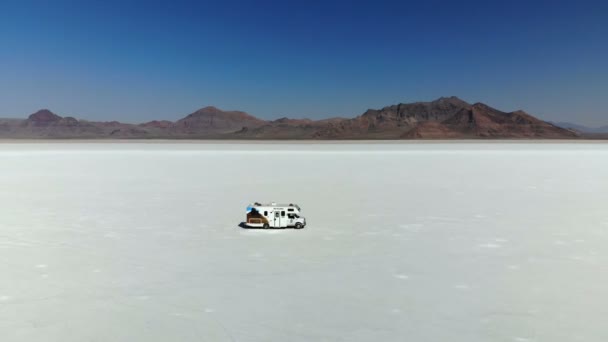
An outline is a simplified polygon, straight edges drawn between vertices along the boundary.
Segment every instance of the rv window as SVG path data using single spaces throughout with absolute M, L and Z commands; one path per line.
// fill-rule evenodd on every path
M 281 211 L 281 216 L 284 217 L 285 217 L 285 211 Z
M 293 209 L 288 209 L 289 212 L 293 212 L 295 210 Z
M 264 216 L 268 216 L 268 212 L 266 211 L 264 211 Z

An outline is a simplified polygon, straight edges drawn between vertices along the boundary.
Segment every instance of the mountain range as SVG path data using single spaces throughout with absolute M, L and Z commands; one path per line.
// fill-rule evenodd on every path
M 559 127 L 576 131 L 585 134 L 604 134 L 608 133 L 608 125 L 604 126 L 595 127 L 591 127 L 583 125 L 566 122 L 549 122 Z
M 470 104 L 456 97 L 443 97 L 431 102 L 402 103 L 378 109 L 370 109 L 358 116 L 351 118 L 335 118 L 319 120 L 282 118 L 270 121 L 260 119 L 242 111 L 224 111 L 214 107 L 202 108 L 176 121 L 152 121 L 139 124 L 130 124 L 114 121 L 104 122 L 81 120 L 69 116 L 63 117 L 45 109 L 32 114 L 26 119 L 0 119 L 0 138 L 93 139 L 113 138 L 118 139 L 324 139 L 507 139 L 571 139 L 583 136 L 584 132 L 543 121 L 523 111 L 503 112 L 482 103 Z

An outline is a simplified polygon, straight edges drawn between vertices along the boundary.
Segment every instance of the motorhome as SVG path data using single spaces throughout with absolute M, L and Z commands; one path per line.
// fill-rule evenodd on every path
M 298 229 L 304 228 L 306 225 L 306 219 L 300 215 L 301 209 L 297 204 L 278 204 L 273 202 L 269 204 L 264 204 L 256 202 L 247 206 L 246 223 L 245 221 L 246 226 L 253 228 L 283 228 L 292 227 Z

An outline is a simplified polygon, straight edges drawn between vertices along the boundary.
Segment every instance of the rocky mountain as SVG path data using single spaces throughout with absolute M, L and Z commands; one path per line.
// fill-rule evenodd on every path
M 24 123 L 24 126 L 33 127 L 48 127 L 56 124 L 62 120 L 63 118 L 53 113 L 47 109 L 42 109 L 30 115 Z
M 242 111 L 223 111 L 214 107 L 206 107 L 196 111 L 175 122 L 165 120 L 148 122 L 137 125 L 115 122 L 98 122 L 79 120 L 72 117 L 62 117 L 47 110 L 38 111 L 24 120 L 0 120 L 0 138 L 157 138 L 180 139 L 186 138 L 199 139 L 211 138 L 222 139 L 469 139 L 492 138 L 569 139 L 581 136 L 576 131 L 562 128 L 534 117 L 522 111 L 503 112 L 481 103 L 470 104 L 456 97 L 443 97 L 434 101 L 392 105 L 379 109 L 370 109 L 355 118 L 335 118 L 319 120 L 283 118 L 271 121 L 262 120 Z
M 282 134 L 302 138 L 325 139 L 460 139 L 491 138 L 575 138 L 579 135 L 573 131 L 561 128 L 536 118 L 522 111 L 510 112 L 503 112 L 481 103 L 470 104 L 456 97 L 444 97 L 431 102 L 421 102 L 393 105 L 377 110 L 371 109 L 359 116 L 351 119 L 337 119 L 326 121 L 316 121 L 283 127 L 276 123 L 270 123 L 255 129 L 236 133 L 239 135 L 258 138 L 275 136 Z
M 245 127 L 249 128 L 254 127 L 258 127 L 266 124 L 266 121 L 257 118 L 244 112 L 238 111 L 223 111 L 217 108 L 209 106 L 198 110 L 177 121 L 168 128 L 175 134 L 196 135 L 232 133 Z
M 63 117 L 56 114 L 47 109 L 42 109 L 30 115 L 27 119 L 23 120 L 13 119 L 2 124 L 2 120 L 0 118 L 0 138 L 89 138 L 100 138 L 111 137 L 124 138 L 144 136 L 146 132 L 142 130 L 138 130 L 137 126 L 118 122 L 92 122 L 83 120 L 79 120 L 73 117 Z
M 44 109 L 32 114 L 18 126 L 14 133 L 19 134 L 24 134 L 36 137 L 46 137 L 51 138 L 55 137 L 59 138 L 77 136 L 89 136 L 94 137 L 103 134 L 103 130 L 93 124 L 84 121 L 80 121 L 72 117 L 62 117 L 46 109 Z

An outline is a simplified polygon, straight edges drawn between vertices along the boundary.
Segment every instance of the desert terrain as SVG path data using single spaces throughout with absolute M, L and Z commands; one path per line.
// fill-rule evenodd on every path
M 608 204 L 608 145 L 588 142 L 551 144 L 534 142 L 484 143 L 250 143 L 125 143 L 99 142 L 54 144 L 10 141 L 0 144 L 0 327 L 3 342 L 24 341 L 413 341 L 600 342 L 608 340 L 607 280 Z M 258 200 L 298 203 L 309 224 L 302 230 L 253 230 L 240 228 L 247 204 Z

